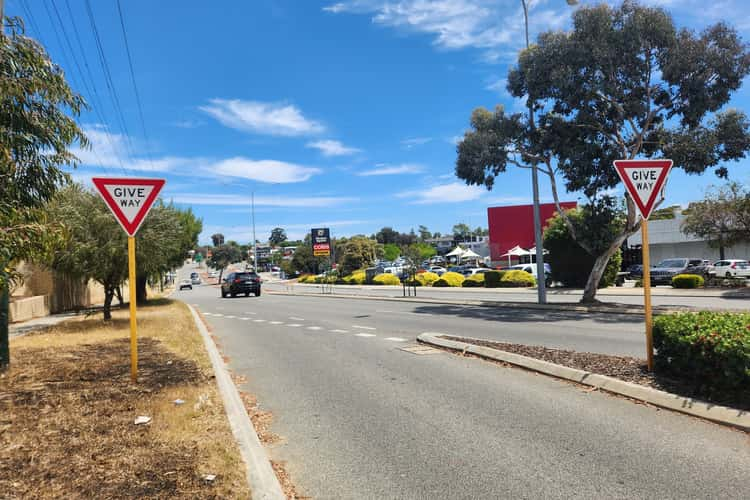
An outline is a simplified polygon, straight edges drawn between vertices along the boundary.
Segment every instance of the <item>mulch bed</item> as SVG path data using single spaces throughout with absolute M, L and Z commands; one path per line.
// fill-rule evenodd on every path
M 678 380 L 648 371 L 646 361 L 638 358 L 549 348 L 543 347 L 449 336 L 440 336 L 445 339 L 492 348 L 594 373 L 603 375 L 665 391 L 685 397 L 700 399 L 712 403 L 750 411 L 750 390 L 734 393 L 708 394 L 701 390 L 701 386 L 690 381 Z
M 0 498 L 214 498 L 211 489 L 203 482 L 196 459 L 196 450 L 190 440 L 176 444 L 168 444 L 155 438 L 148 426 L 134 426 L 134 420 L 143 401 L 159 396 L 159 392 L 187 384 L 207 382 L 206 375 L 190 360 L 180 359 L 168 351 L 156 340 L 145 338 L 139 340 L 139 384 L 133 387 L 129 381 L 128 344 L 128 339 L 56 349 L 25 348 L 14 350 L 14 369 L 0 377 Z

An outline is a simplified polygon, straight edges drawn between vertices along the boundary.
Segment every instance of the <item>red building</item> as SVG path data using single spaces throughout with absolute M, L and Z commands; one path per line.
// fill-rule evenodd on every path
M 488 222 L 490 245 L 490 254 L 492 262 L 507 261 L 507 257 L 500 257 L 514 247 L 519 246 L 527 250 L 535 246 L 533 215 L 533 205 L 523 205 L 500 207 L 488 207 Z M 540 212 L 543 228 L 547 227 L 547 221 L 554 216 L 557 210 L 555 203 L 540 204 Z M 577 202 L 561 202 L 560 204 L 565 210 L 577 207 Z

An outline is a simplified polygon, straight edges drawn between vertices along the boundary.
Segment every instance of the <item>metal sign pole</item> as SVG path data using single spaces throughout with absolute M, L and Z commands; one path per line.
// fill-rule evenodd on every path
M 652 314 L 651 293 L 650 270 L 650 260 L 648 228 L 648 220 L 643 218 L 641 227 L 642 235 L 643 273 L 642 281 L 644 293 L 644 306 L 646 334 L 647 362 L 648 370 L 653 372 L 653 340 L 652 331 L 653 327 Z
M 137 383 L 138 359 L 137 332 L 136 311 L 136 273 L 135 250 L 135 240 L 134 236 L 128 236 L 128 255 L 129 277 L 129 286 L 130 334 L 131 360 L 131 383 Z

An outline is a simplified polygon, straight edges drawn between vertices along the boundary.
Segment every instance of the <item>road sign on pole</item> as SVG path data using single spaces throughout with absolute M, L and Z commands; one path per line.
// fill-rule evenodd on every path
M 649 371 L 653 371 L 653 329 L 650 276 L 650 262 L 648 220 L 665 186 L 668 174 L 673 164 L 672 160 L 665 160 L 614 160 L 615 167 L 618 174 L 642 216 L 641 230 L 642 236 L 643 272 L 644 307 L 646 332 L 647 362 Z
M 129 295 L 131 363 L 131 380 L 134 384 L 137 380 L 138 353 L 137 346 L 136 299 L 136 288 L 135 235 L 145 218 L 165 183 L 164 179 L 112 178 L 92 178 L 92 181 L 112 213 L 128 235 Z

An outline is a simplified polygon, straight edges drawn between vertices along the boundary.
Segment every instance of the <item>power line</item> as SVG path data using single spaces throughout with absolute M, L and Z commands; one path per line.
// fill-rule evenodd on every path
M 44 6 L 48 16 L 50 24 L 53 30 L 55 37 L 60 48 L 61 55 L 65 62 L 65 66 L 72 69 L 73 65 L 71 62 L 71 58 L 68 54 L 65 46 L 62 41 L 62 39 L 55 23 L 52 13 L 50 9 L 48 0 L 44 0 Z M 74 74 L 71 70 L 70 76 L 73 82 L 76 87 L 81 87 Z
M 136 99 L 142 131 L 146 142 L 148 159 L 153 171 L 153 164 L 149 149 L 150 141 L 147 132 L 140 97 L 136 81 L 134 69 L 125 26 L 121 6 L 120 0 L 116 0 L 120 23 L 126 50 L 130 73 Z
M 94 36 L 100 63 L 102 67 L 105 78 L 105 83 L 110 92 L 117 118 L 119 117 L 120 127 L 125 136 L 126 148 L 132 161 L 133 157 L 132 153 L 133 149 L 130 137 L 116 90 L 109 68 L 94 16 L 93 11 L 91 7 L 90 0 L 85 0 L 85 4 L 89 20 Z

